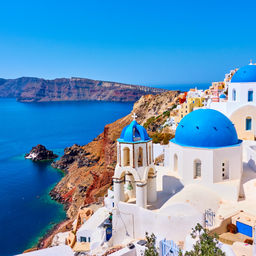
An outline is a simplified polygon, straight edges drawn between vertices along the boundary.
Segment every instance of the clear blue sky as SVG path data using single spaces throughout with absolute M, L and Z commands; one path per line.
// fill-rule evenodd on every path
M 231 68 L 246 65 L 250 59 L 256 60 L 256 1 L 214 1 L 206 0 L 202 1 L 162 0 L 153 1 L 149 0 L 99 0 L 63 0 L 59 1 L 51 0 L 9 0 L 0 2 L 0 77 L 9 78 L 14 78 L 22 76 L 31 76 L 47 78 L 66 77 L 74 76 L 139 84 L 169 84 L 210 82 L 214 80 L 222 80 L 224 76 Z

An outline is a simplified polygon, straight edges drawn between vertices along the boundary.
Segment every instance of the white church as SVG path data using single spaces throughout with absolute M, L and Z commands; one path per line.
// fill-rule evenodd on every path
M 249 125 L 247 119 L 251 118 L 251 131 L 255 128 L 254 121 L 256 117 L 256 65 L 249 65 L 237 71 L 233 77 L 228 89 L 229 93 L 228 99 L 217 103 L 211 102 L 211 109 L 205 108 L 195 110 L 183 118 L 177 127 L 175 136 L 164 150 L 165 161 L 163 166 L 154 166 L 153 155 L 154 146 L 145 129 L 134 120 L 128 126 L 124 128 L 117 142 L 117 163 L 113 179 L 114 196 L 113 213 L 113 244 L 119 244 L 126 240 L 143 238 L 146 232 L 153 233 L 160 239 L 167 238 L 174 240 L 177 244 L 183 243 L 193 227 L 198 223 L 205 225 L 205 212 L 210 209 L 214 214 L 215 218 L 211 228 L 219 230 L 228 223 L 233 223 L 239 227 L 239 232 L 249 238 L 254 236 L 256 209 L 255 199 L 256 189 L 256 141 L 242 141 L 236 129 L 241 122 L 246 131 Z M 233 122 L 228 117 L 229 113 L 237 123 Z M 248 213 L 252 217 L 246 217 Z

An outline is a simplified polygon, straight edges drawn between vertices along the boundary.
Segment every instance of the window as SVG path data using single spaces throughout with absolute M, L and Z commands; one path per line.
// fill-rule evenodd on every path
M 232 97 L 233 101 L 236 101 L 236 90 L 234 88 L 232 92 Z
M 130 149 L 128 148 L 124 148 L 123 150 L 123 154 L 124 162 L 123 160 L 124 166 L 130 166 Z
M 252 128 L 252 119 L 249 117 L 247 117 L 246 120 L 246 130 L 251 130 Z
M 143 150 L 140 146 L 139 148 L 138 161 L 138 167 L 144 166 L 143 165 Z
M 91 242 L 91 240 L 89 236 L 88 238 L 88 242 Z
M 80 237 L 80 242 L 87 242 L 87 241 L 86 237 Z
M 194 179 L 200 178 L 201 176 L 201 161 L 198 159 L 194 161 Z
M 248 102 L 252 102 L 253 100 L 253 92 L 254 91 L 250 90 L 248 92 Z

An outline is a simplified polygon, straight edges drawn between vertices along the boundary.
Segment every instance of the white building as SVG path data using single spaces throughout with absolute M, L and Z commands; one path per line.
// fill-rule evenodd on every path
M 231 217 L 242 211 L 256 214 L 255 200 L 256 186 L 256 172 L 251 168 L 256 166 L 256 143 L 247 141 L 243 143 L 239 139 L 235 128 L 231 121 L 223 114 L 215 110 L 209 109 L 199 109 L 192 112 L 183 118 L 177 128 L 175 137 L 164 150 L 165 158 L 165 166 L 153 166 L 153 158 L 148 164 L 149 152 L 152 158 L 152 143 L 145 130 L 134 121 L 129 126 L 125 127 L 118 142 L 118 160 L 113 179 L 114 185 L 113 232 L 112 241 L 114 245 L 144 237 L 146 232 L 155 234 L 158 240 L 165 238 L 173 240 L 177 243 L 184 242 L 186 237 L 197 223 L 205 225 L 205 212 L 210 209 L 216 217 L 211 224 L 216 228 L 231 222 Z M 151 168 L 154 175 L 155 180 L 150 186 L 150 181 L 146 179 Z M 246 227 L 243 231 L 239 229 L 239 233 L 249 236 L 246 224 L 242 222 Z M 149 200 L 153 195 L 157 195 L 157 201 Z M 140 152 L 143 152 L 143 157 L 139 157 Z M 140 188 L 144 183 L 144 190 Z M 138 164 L 139 158 L 142 163 Z
M 246 139 L 253 140 L 256 136 L 256 65 L 251 63 L 250 64 L 241 68 L 237 70 L 228 84 L 228 99 L 221 98 L 220 102 L 211 102 L 209 108 L 217 110 L 221 112 L 231 119 L 231 120 L 235 125 L 238 135 L 240 139 Z
M 106 242 L 106 228 L 104 227 L 104 223 L 109 217 L 109 211 L 106 207 L 101 207 L 79 228 L 76 234 L 77 240 L 79 242 L 91 243 L 90 244 L 90 249 L 92 250 L 99 247 L 100 246 L 105 242 Z
M 123 130 L 120 137 L 117 141 L 117 163 L 113 177 L 114 189 L 114 196 L 115 202 L 124 201 L 136 201 L 137 206 L 145 208 L 148 202 L 153 202 L 157 200 L 156 187 L 156 171 L 153 162 L 153 158 L 152 141 L 149 137 L 144 127 L 140 126 L 134 119 L 130 125 L 126 126 Z
M 194 183 L 204 185 L 211 188 L 221 194 L 223 198 L 228 199 L 237 200 L 239 195 L 240 181 L 242 170 L 242 151 L 241 140 L 238 139 L 236 131 L 231 121 L 226 116 L 215 110 L 207 109 L 198 109 L 183 118 L 179 124 L 176 131 L 175 138 L 170 141 L 169 146 L 169 151 L 166 151 L 166 158 L 170 158 L 169 167 L 172 171 L 177 173 L 184 185 L 186 185 Z
M 55 246 L 48 248 L 37 250 L 23 254 L 15 255 L 18 256 L 65 256 L 73 256 L 74 254 L 74 253 L 70 247 L 66 245 L 61 245 L 59 246 Z

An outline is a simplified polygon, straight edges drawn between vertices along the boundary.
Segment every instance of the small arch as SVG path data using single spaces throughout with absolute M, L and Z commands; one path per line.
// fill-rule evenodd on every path
M 248 91 L 248 102 L 252 102 L 253 100 L 253 90 L 251 89 L 249 90 Z
M 246 117 L 245 126 L 245 127 L 247 131 L 252 130 L 252 118 L 250 117 Z
M 152 152 L 151 145 L 149 145 L 149 164 L 153 163 L 152 162 Z
M 138 167 L 144 166 L 143 165 L 143 151 L 142 147 L 139 147 L 138 162 Z
M 178 158 L 177 154 L 174 154 L 174 165 L 173 169 L 176 173 L 178 170 Z
M 234 88 L 232 91 L 232 100 L 235 101 L 236 101 L 236 90 Z
M 126 166 L 130 166 L 130 149 L 127 147 L 126 146 L 123 150 L 123 165 Z
M 200 159 L 196 159 L 195 161 L 194 159 L 194 179 L 201 178 L 201 161 Z

